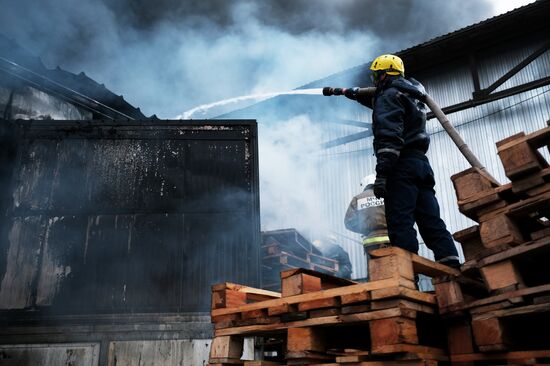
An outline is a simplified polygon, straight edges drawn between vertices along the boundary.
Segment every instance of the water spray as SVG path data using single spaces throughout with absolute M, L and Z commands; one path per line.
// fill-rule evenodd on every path
M 204 104 L 191 109 L 176 117 L 176 119 L 191 119 L 196 114 L 200 113 L 204 116 L 208 110 L 217 107 L 249 100 L 263 100 L 274 97 L 282 95 L 322 95 L 322 88 L 317 88 L 313 89 L 299 89 L 290 91 L 278 92 L 265 93 L 241 96 L 227 99 L 208 104 Z

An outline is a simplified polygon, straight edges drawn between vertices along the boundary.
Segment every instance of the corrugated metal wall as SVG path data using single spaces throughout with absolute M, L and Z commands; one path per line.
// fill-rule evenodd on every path
M 495 142 L 521 131 L 531 132 L 546 126 L 546 122 L 550 117 L 550 87 L 546 86 L 474 108 L 451 114 L 449 118 L 472 149 L 493 175 L 503 183 L 507 182 L 496 151 Z M 349 252 L 354 268 L 353 278 L 362 278 L 366 276 L 366 263 L 362 248 L 358 243 L 359 236 L 346 230 L 343 224 L 344 213 L 351 198 L 360 191 L 359 182 L 363 176 L 374 172 L 375 160 L 372 154 L 372 137 L 319 152 L 318 162 L 322 193 L 328 203 L 326 209 L 331 225 L 331 229 L 342 241 L 343 246 Z M 468 164 L 435 119 L 429 121 L 427 130 L 431 135 L 431 146 L 428 155 L 436 175 L 436 189 L 443 217 L 451 233 L 469 226 L 473 223 L 458 212 L 455 193 L 449 176 L 468 168 Z M 429 73 L 414 76 L 426 86 L 428 91 L 442 107 L 472 99 L 473 84 L 468 65 L 468 59 L 464 58 L 437 68 Z M 486 87 L 503 75 L 541 45 L 542 41 L 530 38 L 516 44 L 504 44 L 493 49 L 488 49 L 478 55 L 481 88 Z M 500 87 L 497 91 L 550 75 L 550 53 L 548 51 Z M 370 122 L 370 110 L 341 97 L 337 103 L 341 117 Z M 356 127 L 335 124 L 330 121 L 322 121 L 326 141 L 362 130 Z M 430 257 L 432 253 L 422 244 L 420 254 Z

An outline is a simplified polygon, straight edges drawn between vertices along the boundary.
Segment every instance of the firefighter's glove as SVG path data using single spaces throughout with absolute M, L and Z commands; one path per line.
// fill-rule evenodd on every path
M 357 96 L 359 91 L 359 87 L 353 87 L 355 88 L 350 88 L 344 89 L 344 95 L 348 98 L 353 100 L 357 100 Z
M 386 177 L 389 175 L 397 161 L 398 161 L 399 155 L 389 152 L 383 152 L 377 154 L 377 161 L 376 170 L 377 176 Z
M 386 192 L 386 177 L 381 176 L 377 175 L 373 186 L 373 190 L 375 197 L 379 199 L 381 198 L 385 198 Z

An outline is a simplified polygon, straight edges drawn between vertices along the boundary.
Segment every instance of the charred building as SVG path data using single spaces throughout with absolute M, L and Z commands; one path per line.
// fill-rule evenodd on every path
M 207 360 L 211 326 L 208 314 L 210 307 L 210 285 L 227 280 L 259 286 L 259 245 L 260 239 L 256 122 L 252 121 L 165 121 L 146 117 L 137 109 L 83 74 L 75 75 L 60 69 L 49 70 L 9 40 L 0 38 L 0 109 L 3 113 L 0 138 L 1 177 L 0 183 L 0 361 L 2 365 L 48 364 L 53 365 L 112 365 L 139 360 L 151 364 L 201 364 Z

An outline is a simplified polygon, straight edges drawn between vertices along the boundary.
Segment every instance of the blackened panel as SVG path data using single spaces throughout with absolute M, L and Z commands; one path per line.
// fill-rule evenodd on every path
M 47 219 L 47 226 L 42 253 L 40 270 L 38 279 L 37 288 L 36 306 L 50 306 L 58 296 L 59 292 L 67 287 L 65 282 L 72 282 L 79 273 L 85 264 L 85 250 L 88 221 L 87 217 L 79 216 L 66 216 L 64 217 L 52 217 Z M 58 306 L 65 307 L 70 303 L 58 301 Z M 80 286 L 86 286 L 86 281 L 80 281 Z
M 150 214 L 148 215 L 137 215 L 132 229 L 132 237 L 129 241 L 126 284 L 127 288 L 127 301 L 132 307 L 132 311 L 152 311 L 160 309 L 164 311 L 179 311 L 179 299 L 180 283 L 184 275 L 181 271 L 182 221 L 182 215 Z
M 163 139 L 158 135 L 162 132 L 171 137 L 175 128 L 160 131 L 134 127 L 131 131 L 121 127 L 115 135 L 99 139 L 95 135 L 93 139 L 78 138 L 82 132 L 95 129 L 88 126 L 70 129 L 64 125 L 56 139 L 53 130 L 44 128 L 44 137 L 32 128 L 28 134 L 32 139 L 22 162 L 18 180 L 20 184 L 15 207 L 19 215 L 48 210 L 70 214 L 89 212 L 105 213 L 152 212 L 156 211 L 173 212 L 232 210 L 227 205 L 227 193 L 238 190 L 246 192 L 248 210 L 254 204 L 253 179 L 255 158 L 249 134 L 240 133 L 242 139 L 235 139 L 235 131 L 203 129 L 176 139 Z M 158 138 L 145 138 L 149 132 Z M 227 133 L 233 138 L 224 138 Z
M 44 221 L 40 216 L 35 217 L 15 218 L 11 223 L 7 240 L 3 243 L 2 248 L 7 259 L 5 270 L 1 273 L 0 296 L 0 309 L 20 309 L 33 307 L 36 288 L 36 280 L 41 256 L 41 252 L 45 231 L 45 225 Z
M 51 206 L 54 211 L 61 212 L 68 210 L 75 213 L 79 213 L 89 207 L 89 199 L 87 193 L 90 180 L 88 169 L 88 162 L 94 157 L 89 154 L 89 146 L 90 142 L 87 140 L 80 140 L 64 139 L 56 143 L 57 150 L 52 181 L 51 194 Z
M 189 204 L 191 210 L 198 211 L 229 211 L 243 206 L 237 206 L 244 197 L 243 193 L 250 195 L 250 174 L 247 170 L 247 148 L 245 143 L 241 141 L 210 141 L 206 143 L 198 141 L 193 141 L 188 143 L 187 165 L 184 190 L 185 196 L 193 199 Z M 221 179 L 213 179 L 217 176 Z
M 53 140 L 37 141 L 29 142 L 21 139 L 20 144 L 29 144 L 26 146 L 20 146 L 26 150 L 21 155 L 20 161 L 15 174 L 14 191 L 14 199 L 13 204 L 15 209 L 25 214 L 31 215 L 33 210 L 42 211 L 52 208 L 51 195 L 54 178 L 56 173 L 58 149 L 57 148 L 57 141 Z
M 185 227 L 184 253 L 183 254 L 184 271 L 182 294 L 196 294 L 192 296 L 184 296 L 182 302 L 183 308 L 193 311 L 208 311 L 210 304 L 210 297 L 204 295 L 204 289 L 209 288 L 214 284 L 222 282 L 231 282 L 256 286 L 257 266 L 257 252 L 255 248 L 257 244 L 250 238 L 249 227 L 249 218 L 245 215 L 234 214 L 230 215 L 218 214 L 194 214 L 186 216 L 184 223 Z
M 116 212 L 129 213 L 146 209 L 144 202 L 146 196 L 151 195 L 157 197 L 156 187 L 152 184 L 143 190 L 142 181 L 150 182 L 149 176 L 155 174 L 152 168 L 157 159 L 156 153 L 150 150 L 146 141 L 135 139 L 137 140 L 95 140 L 92 146 L 94 159 L 89 163 L 90 195 L 90 206 L 99 211 L 110 213 Z
M 85 234 L 82 251 L 83 263 L 72 270 L 69 279 L 65 283 L 57 299 L 55 306 L 56 310 L 67 313 L 104 312 L 125 312 L 129 307 L 127 303 L 125 282 L 131 229 L 134 220 L 132 216 L 112 215 L 101 215 L 97 216 L 86 217 Z
M 122 122 L 109 125 L 92 121 L 36 121 L 22 124 L 17 146 L 19 159 L 14 162 L 13 198 L 15 203 L 3 222 L 21 236 L 24 231 L 28 238 L 19 240 L 24 245 L 12 246 L 7 234 L 2 235 L 0 243 L 7 267 L 0 267 L 2 277 L 15 280 L 0 289 L 0 303 L 6 308 L 34 308 L 33 314 L 70 314 L 193 311 L 209 311 L 210 286 L 216 282 L 229 281 L 258 286 L 259 208 L 255 124 L 248 122 L 153 122 Z M 18 267 L 35 269 L 22 276 L 16 277 Z M 17 300 L 14 306 L 9 302 L 15 293 Z

